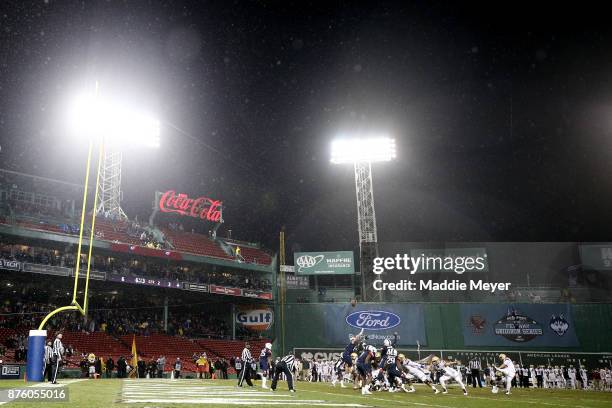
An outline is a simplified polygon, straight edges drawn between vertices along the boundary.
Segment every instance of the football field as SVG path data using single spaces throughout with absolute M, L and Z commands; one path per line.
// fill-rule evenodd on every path
M 57 386 L 68 388 L 69 401 L 51 403 L 39 401 L 34 402 L 16 401 L 0 404 L 7 407 L 70 407 L 74 408 L 131 407 L 137 408 L 182 407 L 220 407 L 239 406 L 262 407 L 389 407 L 406 406 L 443 408 L 460 407 L 498 407 L 502 408 L 529 407 L 606 408 L 612 406 L 612 393 L 586 391 L 521 389 L 514 389 L 512 395 L 492 394 L 489 389 L 469 389 L 470 395 L 464 397 L 459 389 L 450 385 L 448 394 L 435 395 L 423 386 L 417 386 L 416 394 L 377 392 L 365 397 L 351 388 L 335 388 L 326 383 L 297 383 L 296 394 L 288 393 L 286 382 L 281 382 L 277 391 L 262 390 L 256 381 L 256 387 L 237 388 L 233 380 L 114 380 L 65 380 Z M 27 387 L 36 388 L 44 386 L 25 384 L 21 381 L 1 381 L 1 389 Z

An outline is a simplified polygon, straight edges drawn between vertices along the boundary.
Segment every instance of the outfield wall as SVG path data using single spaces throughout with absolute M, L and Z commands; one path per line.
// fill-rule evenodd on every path
M 557 351 L 612 352 L 612 304 L 559 304 L 555 305 L 519 304 L 507 304 L 508 310 L 515 309 L 531 321 L 522 325 L 530 330 L 539 330 L 549 337 L 546 342 L 541 341 L 544 336 L 534 336 L 535 339 L 492 340 L 490 344 L 485 343 L 477 346 L 469 345 L 476 329 L 473 323 L 474 317 L 465 318 L 467 309 L 465 304 L 409 304 L 419 308 L 410 310 L 419 310 L 423 317 L 409 315 L 403 316 L 398 328 L 405 325 L 411 330 L 420 330 L 413 320 L 423 320 L 425 333 L 421 335 L 420 345 L 428 349 L 449 350 L 510 350 Z M 347 338 L 338 338 L 336 331 L 341 331 L 346 337 L 350 333 L 357 333 L 358 329 L 350 326 L 339 316 L 346 316 L 353 311 L 344 304 L 286 304 L 286 314 L 285 347 L 289 350 L 295 348 L 327 348 L 345 347 Z M 544 319 L 537 316 L 538 309 L 548 313 L 554 305 L 563 315 L 562 321 L 567 323 L 557 335 L 551 329 L 552 317 Z M 383 310 L 392 305 L 363 303 L 353 310 Z M 481 324 L 483 331 L 494 330 L 500 326 L 499 321 L 486 321 Z M 408 336 L 398 342 L 403 347 L 415 348 L 414 336 Z M 499 307 L 499 303 L 495 305 L 480 304 L 483 309 Z M 567 336 L 574 335 L 576 341 L 567 342 Z M 399 329 L 393 328 L 382 333 L 390 333 Z M 383 342 L 375 337 L 374 344 Z M 367 331 L 371 335 L 381 331 Z M 559 337 L 560 341 L 555 341 L 555 336 Z

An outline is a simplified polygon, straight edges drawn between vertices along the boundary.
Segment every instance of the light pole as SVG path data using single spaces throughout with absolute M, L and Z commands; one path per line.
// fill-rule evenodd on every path
M 373 191 L 372 163 L 390 161 L 396 157 L 395 140 L 386 137 L 339 139 L 332 142 L 331 147 L 331 163 L 336 164 L 353 164 L 355 173 L 355 180 L 357 207 L 357 218 L 359 236 L 360 256 L 361 289 L 362 301 L 368 300 L 367 290 L 369 286 L 366 278 L 371 277 L 373 260 L 378 254 L 378 243 Z
M 120 102 L 122 98 L 110 99 L 84 94 L 75 98 L 70 109 L 71 121 L 74 133 L 80 136 L 88 135 L 94 139 L 103 140 L 105 146 L 97 190 L 100 198 L 95 210 L 96 214 L 108 213 L 114 217 L 125 220 L 127 217 L 121 206 L 122 193 L 121 189 L 122 171 L 122 146 L 131 145 L 158 148 L 160 144 L 160 122 L 151 116 L 133 107 L 124 105 Z
M 87 315 L 89 282 L 96 216 L 99 212 L 108 211 L 121 218 L 127 218 L 120 207 L 121 155 L 119 149 L 122 145 L 133 143 L 155 147 L 159 146 L 159 122 L 149 116 L 123 105 L 119 102 L 106 100 L 100 97 L 96 81 L 95 92 L 84 94 L 74 99 L 70 106 L 68 119 L 71 132 L 80 137 L 86 137 L 89 145 L 88 149 L 80 227 L 74 276 L 73 296 L 70 305 L 57 308 L 45 316 L 37 330 L 30 330 L 28 342 L 28 363 L 26 368 L 28 381 L 39 382 L 44 380 L 42 366 L 44 359 L 45 344 L 47 332 L 44 328 L 47 322 L 56 314 L 67 311 L 77 311 L 83 315 Z M 79 280 L 81 253 L 84 233 L 90 170 L 94 144 L 98 144 L 98 159 L 96 175 L 96 190 L 94 197 L 91 224 L 83 300 L 80 304 L 77 299 Z M 102 201 L 98 207 L 98 198 Z M 118 161 L 116 154 L 111 152 L 118 152 Z

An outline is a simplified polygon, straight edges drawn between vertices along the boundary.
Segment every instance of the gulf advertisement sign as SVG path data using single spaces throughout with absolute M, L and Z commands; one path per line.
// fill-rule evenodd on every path
M 237 323 L 252 331 L 262 332 L 270 328 L 273 323 L 273 310 L 267 307 L 257 307 L 259 308 L 244 309 L 237 312 L 235 318 Z

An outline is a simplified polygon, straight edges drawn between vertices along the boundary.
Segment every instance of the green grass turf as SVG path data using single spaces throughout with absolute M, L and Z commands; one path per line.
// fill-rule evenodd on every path
M 348 404 L 344 406 L 394 407 L 405 406 L 445 408 L 450 407 L 517 408 L 515 407 L 607 408 L 612 407 L 612 393 L 563 390 L 514 389 L 512 395 L 492 394 L 488 388 L 478 389 L 469 388 L 470 395 L 465 398 L 457 386 L 450 386 L 448 395 L 435 395 L 423 386 L 417 386 L 417 393 L 399 393 L 376 392 L 369 396 L 361 396 L 360 392 L 349 388 L 342 389 L 323 383 L 309 383 L 297 382 L 297 394 L 288 394 L 286 382 L 280 382 L 278 390 L 272 395 L 271 391 L 261 389 L 258 382 L 253 390 L 235 388 L 235 380 L 177 380 L 134 380 L 133 381 L 114 380 L 85 380 L 68 384 L 70 402 L 47 403 L 43 402 L 10 402 L 0 407 L 69 407 L 73 408 L 132 407 L 136 408 L 185 407 L 213 407 L 246 406 L 251 408 L 260 407 L 302 407 L 331 406 L 321 404 Z M 0 388 L 22 387 L 30 385 L 20 381 L 0 381 Z M 153 401 L 137 403 L 125 403 L 128 398 L 152 399 Z M 209 400 L 216 397 L 218 403 L 210 404 L 196 404 L 192 402 Z M 230 403 L 246 399 L 250 400 L 246 405 L 236 405 Z M 172 403 L 171 399 L 184 399 L 184 403 Z M 278 401 L 277 405 L 269 405 L 264 401 Z M 240 392 L 246 392 L 245 395 L 236 395 Z M 290 405 L 281 401 L 291 401 Z M 202 392 L 210 395 L 197 395 Z

